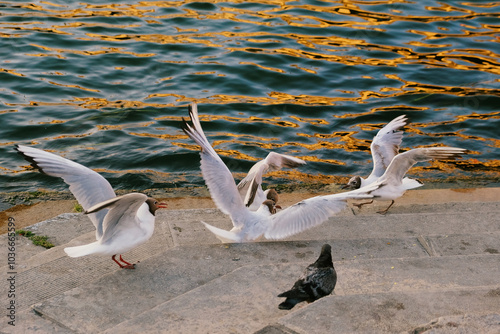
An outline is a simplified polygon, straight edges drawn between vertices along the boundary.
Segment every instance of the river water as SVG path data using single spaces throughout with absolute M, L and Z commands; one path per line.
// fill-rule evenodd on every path
M 410 118 L 401 149 L 446 145 L 467 148 L 471 153 L 456 161 L 421 163 L 411 170 L 411 175 L 429 183 L 447 182 L 485 186 L 498 185 L 500 173 L 500 3 L 493 1 L 382 0 L 378 1 L 242 1 L 53 1 L 0 1 L 0 173 L 1 191 L 66 190 L 67 186 L 60 180 L 31 171 L 28 164 L 13 150 L 14 144 L 25 144 L 50 151 L 83 164 L 101 173 L 118 189 L 176 188 L 203 185 L 199 165 L 198 147 L 181 131 L 182 118 L 187 116 L 187 105 L 193 101 L 198 102 L 203 126 L 209 139 L 238 179 L 255 163 L 271 150 L 300 157 L 308 162 L 303 168 L 271 173 L 267 183 L 340 183 L 353 173 L 367 176 L 371 169 L 370 142 L 380 127 L 403 113 Z

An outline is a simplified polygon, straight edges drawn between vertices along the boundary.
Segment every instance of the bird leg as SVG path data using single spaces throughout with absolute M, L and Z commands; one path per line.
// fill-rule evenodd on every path
M 124 260 L 123 259 L 120 253 L 120 260 L 127 265 L 123 265 L 119 262 L 115 258 L 117 254 L 116 254 L 112 256 L 112 260 L 116 262 L 120 267 L 120 268 L 125 269 L 135 269 L 135 265 L 128 262 Z
M 371 202 L 359 203 L 357 204 L 355 203 L 352 204 L 360 209 L 361 209 L 361 206 L 368 204 L 374 203 L 373 202 L 373 200 L 369 201 Z
M 392 206 L 394 204 L 394 200 L 392 200 L 391 203 L 385 210 L 377 211 L 377 213 L 384 215 L 385 215 Z

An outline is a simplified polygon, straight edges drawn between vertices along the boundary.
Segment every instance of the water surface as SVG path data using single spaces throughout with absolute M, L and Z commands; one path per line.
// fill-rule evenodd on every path
M 0 1 L 0 169 L 1 191 L 66 190 L 67 186 L 58 179 L 32 172 L 27 163 L 13 151 L 14 144 L 25 144 L 50 151 L 83 164 L 103 174 L 118 189 L 172 188 L 204 185 L 199 168 L 198 147 L 179 129 L 190 102 L 198 102 L 203 126 L 209 139 L 239 180 L 256 161 L 265 157 L 270 150 L 301 157 L 309 163 L 305 167 L 271 174 L 270 183 L 339 183 L 352 174 L 369 175 L 371 168 L 370 141 L 383 125 L 401 114 L 409 115 L 412 123 L 406 127 L 402 150 L 426 146 L 458 146 L 472 152 L 458 161 L 437 161 L 417 165 L 409 174 L 429 183 L 458 182 L 462 184 L 497 185 L 500 173 L 500 75 L 500 3 L 489 1 L 129 1 L 116 2 L 104 1 L 70 2 L 62 1 Z

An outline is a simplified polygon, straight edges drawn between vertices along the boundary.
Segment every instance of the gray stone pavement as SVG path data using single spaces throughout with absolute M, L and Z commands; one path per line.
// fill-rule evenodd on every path
M 83 214 L 65 214 L 26 228 L 50 237 L 57 246 L 49 250 L 34 246 L 22 236 L 17 239 L 18 262 L 16 278 L 16 327 L 9 326 L 5 319 L 0 325 L 1 333 L 341 333 L 451 333 L 453 328 L 462 333 L 500 333 L 500 188 L 481 189 L 482 198 L 470 190 L 462 196 L 454 191 L 414 190 L 415 205 L 402 199 L 385 217 L 374 212 L 380 204 L 359 209 L 349 209 L 319 226 L 282 241 L 265 241 L 243 244 L 221 244 L 199 221 L 203 221 L 228 230 L 231 226 L 230 220 L 216 209 L 166 210 L 158 214 L 154 237 L 145 244 L 125 254 L 127 260 L 138 263 L 135 270 L 121 270 L 107 257 L 90 256 L 81 258 L 68 258 L 62 250 L 66 246 L 87 243 L 94 239 L 93 226 Z M 333 294 L 310 304 L 302 303 L 289 311 L 279 310 L 277 306 L 281 301 L 276 295 L 291 287 L 307 265 L 317 259 L 322 243 L 330 243 L 339 280 Z M 435 200 L 432 195 L 436 192 L 449 198 L 454 201 Z M 2 279 L 1 290 L 8 291 L 6 279 Z M 2 275 L 9 270 L 4 265 Z

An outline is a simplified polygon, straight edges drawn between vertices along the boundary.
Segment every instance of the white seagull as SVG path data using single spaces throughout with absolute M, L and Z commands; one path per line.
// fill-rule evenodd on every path
M 403 132 L 399 130 L 408 124 L 406 115 L 401 115 L 390 122 L 378 131 L 377 135 L 374 137 L 370 147 L 373 161 L 373 168 L 371 174 L 365 179 L 358 175 L 352 177 L 342 188 L 355 189 L 368 185 L 376 181 L 382 176 L 393 159 L 399 152 L 399 148 L 402 142 Z M 419 181 L 405 177 L 402 182 L 404 186 L 407 190 L 419 187 L 423 185 Z
M 298 233 L 312 227 L 320 224 L 347 207 L 347 198 L 368 199 L 374 197 L 369 193 L 378 188 L 376 184 L 353 191 L 338 194 L 314 197 L 300 202 L 275 214 L 270 214 L 274 203 L 269 200 L 264 201 L 258 210 L 254 212 L 249 210 L 245 205 L 239 193 L 231 173 L 227 167 L 209 143 L 202 129 L 198 116 L 197 105 L 192 103 L 189 108 L 190 117 L 193 124 L 192 126 L 185 122 L 183 129 L 187 135 L 195 141 L 201 148 L 201 168 L 204 179 L 214 202 L 221 211 L 230 216 L 234 227 L 229 231 L 218 228 L 202 222 L 205 226 L 223 242 L 245 242 L 252 241 L 263 235 L 266 239 L 281 239 Z
M 395 156 L 381 177 L 376 180 L 375 184 L 380 184 L 380 187 L 371 193 L 376 200 L 391 200 L 391 204 L 385 209 L 377 212 L 381 214 L 386 214 L 390 207 L 394 204 L 394 200 L 402 196 L 408 188 L 406 186 L 403 179 L 405 175 L 412 166 L 418 162 L 428 161 L 434 159 L 454 159 L 467 152 L 466 149 L 451 147 L 430 147 L 428 148 L 421 148 L 413 149 Z M 358 207 L 372 202 L 367 203 L 357 204 Z
M 240 181 L 237 187 L 245 205 L 251 210 L 254 211 L 258 210 L 261 205 L 264 201 L 269 199 L 275 201 L 275 206 L 278 200 L 277 191 L 270 189 L 263 191 L 261 186 L 262 182 L 262 177 L 265 173 L 279 170 L 283 168 L 294 168 L 306 164 L 306 162 L 298 158 L 273 152 L 270 152 L 266 158 L 256 163 L 249 171 L 246 177 Z
M 166 203 L 159 203 L 154 199 L 139 193 L 132 193 L 117 197 L 108 181 L 99 174 L 80 164 L 45 151 L 22 145 L 16 145 L 16 150 L 37 169 L 48 175 L 62 178 L 85 211 L 96 228 L 96 242 L 85 245 L 65 248 L 64 251 L 71 257 L 79 257 L 92 254 L 109 255 L 121 268 L 134 269 L 135 265 L 123 260 L 122 254 L 149 240 L 154 231 L 155 213 L 158 208 L 166 208 Z M 124 265 L 115 258 L 117 254 Z

